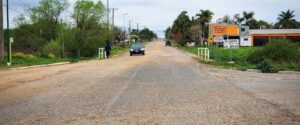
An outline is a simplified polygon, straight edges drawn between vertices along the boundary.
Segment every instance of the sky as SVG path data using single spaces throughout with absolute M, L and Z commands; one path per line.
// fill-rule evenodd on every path
M 136 27 L 139 22 L 139 28 L 147 27 L 155 32 L 160 36 L 163 36 L 165 29 L 172 24 L 180 12 L 187 11 L 190 16 L 193 16 L 197 13 L 202 9 L 208 9 L 214 12 L 213 21 L 226 15 L 232 16 L 237 13 L 241 13 L 244 11 L 252 11 L 256 13 L 254 17 L 258 20 L 264 20 L 274 24 L 277 20 L 278 14 L 283 11 L 290 9 L 295 11 L 296 20 L 300 21 L 300 0 L 109 0 L 110 8 L 119 8 L 115 13 L 115 24 L 118 26 L 123 27 L 125 18 L 126 23 L 126 27 L 128 27 L 129 21 L 130 19 L 132 26 Z M 13 28 L 15 25 L 13 21 L 14 18 L 21 13 L 27 13 L 24 11 L 25 5 L 31 7 L 37 6 L 40 0 L 9 0 L 11 6 L 10 9 L 10 24 Z M 71 21 L 70 14 L 76 0 L 68 0 L 71 4 L 70 8 L 63 14 L 61 16 L 63 19 Z M 107 0 L 101 0 L 105 6 Z M 4 24 L 6 28 L 6 19 L 5 17 Z M 129 15 L 124 16 L 125 12 Z M 5 13 L 4 16 L 6 17 Z

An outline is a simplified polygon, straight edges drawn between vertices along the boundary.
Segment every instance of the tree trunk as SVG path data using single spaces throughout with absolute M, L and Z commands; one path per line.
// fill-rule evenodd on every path
M 4 60 L 4 38 L 3 23 L 3 2 L 4 1 L 0 0 L 0 62 Z

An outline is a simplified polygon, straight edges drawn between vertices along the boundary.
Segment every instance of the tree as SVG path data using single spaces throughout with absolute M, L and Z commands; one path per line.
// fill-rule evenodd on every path
M 115 40 L 117 40 L 118 42 L 125 41 L 126 33 L 127 32 L 123 31 L 121 27 L 114 27 L 114 31 L 115 35 L 114 34 Z
M 178 44 L 184 45 L 189 39 L 190 41 L 190 36 L 189 32 L 190 28 L 192 25 L 192 23 L 188 15 L 187 16 L 187 11 L 184 11 L 180 13 L 177 18 L 174 22 L 172 28 L 172 33 L 174 36 L 175 42 L 180 43 Z
M 214 14 L 212 11 L 208 10 L 200 10 L 200 13 L 196 14 L 196 22 L 200 23 L 199 24 L 200 29 L 201 27 L 201 33 L 198 34 L 204 34 L 207 39 L 208 35 L 208 26 L 206 24 L 210 22 L 212 18 L 212 17 Z M 201 38 L 201 45 L 205 44 L 204 43 L 203 38 L 204 40 L 203 35 L 200 35 L 199 38 Z
M 243 22 L 244 18 L 239 16 L 241 15 L 240 14 L 236 14 L 233 16 L 235 24 L 241 24 Z
M 278 16 L 278 22 L 276 24 L 276 28 L 284 29 L 288 29 L 299 28 L 298 22 L 294 19 L 295 16 L 294 11 L 290 10 L 286 10 L 288 11 L 281 11 L 281 12 Z
M 234 16 L 234 20 L 233 20 L 235 24 L 240 24 L 244 25 L 249 26 L 250 29 L 255 29 L 259 28 L 258 22 L 254 17 L 255 13 L 253 11 L 247 12 L 248 11 L 243 11 L 242 16 L 241 18 L 240 15 L 241 14 L 235 14 Z
M 157 34 L 150 30 L 151 29 L 145 28 L 141 30 L 139 34 L 140 38 L 143 40 L 147 40 L 151 41 L 153 38 L 157 38 Z
M 251 21 L 252 20 L 254 19 L 254 14 L 255 16 L 254 12 L 251 11 L 251 12 L 244 11 L 243 14 L 243 20 L 246 25 L 248 25 Z
M 257 23 L 258 27 L 262 29 L 271 29 L 272 28 L 272 24 L 270 24 L 267 22 L 263 20 L 259 20 Z
M 77 1 L 73 12 L 72 17 L 75 20 L 76 26 L 75 45 L 76 43 L 77 52 L 85 56 L 91 56 L 95 53 L 96 53 L 97 49 L 101 44 L 103 45 L 107 37 L 103 37 L 109 33 L 102 31 L 105 31 L 103 25 L 103 19 L 105 11 L 105 7 L 101 1 L 99 1 L 95 3 L 93 1 L 79 0 L 81 1 Z M 80 51 L 80 50 L 84 50 L 85 51 Z
M 171 30 L 172 30 L 171 27 L 168 27 L 165 32 L 165 38 L 169 40 L 172 39 L 173 39 L 172 33 Z
M 43 0 L 39 2 L 39 6 L 31 8 L 29 8 L 30 16 L 33 23 L 38 24 L 38 25 L 43 32 L 43 36 L 49 41 L 51 40 L 55 40 L 58 34 L 56 34 L 56 33 L 59 28 L 59 16 L 68 8 L 69 4 L 67 0 Z
M 251 29 L 255 29 L 259 28 L 258 23 L 257 25 L 257 21 L 254 17 L 255 13 L 253 11 L 249 12 L 245 11 L 243 13 L 243 17 L 244 25 L 250 26 L 248 27 Z

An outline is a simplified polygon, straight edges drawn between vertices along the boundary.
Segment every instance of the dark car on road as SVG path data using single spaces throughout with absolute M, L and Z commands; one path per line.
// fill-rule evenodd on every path
M 137 44 L 133 44 L 130 49 L 130 56 L 132 56 L 134 54 L 140 54 L 145 55 L 145 47 L 143 45 Z

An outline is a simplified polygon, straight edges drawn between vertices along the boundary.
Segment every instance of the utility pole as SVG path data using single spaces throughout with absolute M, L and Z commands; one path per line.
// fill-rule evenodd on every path
M 3 0 L 0 0 L 0 62 L 4 61 L 4 38 L 3 23 Z
M 110 11 L 109 6 L 109 0 L 107 0 L 107 40 L 110 41 L 109 38 L 109 15 Z
M 131 35 L 130 37 L 131 33 L 131 20 L 129 20 L 129 26 L 128 30 L 129 30 L 128 34 L 129 38 L 129 44 L 131 41 Z
M 229 24 L 230 26 L 229 21 L 231 19 L 228 18 L 226 30 L 227 32 L 227 43 L 229 44 L 230 50 L 230 62 L 228 63 L 232 64 L 233 63 L 232 56 L 232 44 L 230 40 L 229 42 Z
M 62 49 L 62 57 L 63 59 L 65 54 L 64 53 L 65 49 L 64 44 L 64 33 L 63 29 L 64 31 L 63 21 L 61 18 L 61 33 L 62 37 L 61 35 Z
M 199 22 L 199 35 L 198 33 L 199 37 L 199 41 L 198 46 L 200 42 L 200 46 L 202 46 L 202 41 L 200 40 L 202 40 L 201 36 L 202 32 L 201 22 Z
M 123 24 L 124 38 L 124 42 L 125 44 L 126 36 L 126 17 L 128 14 L 129 13 L 124 13 L 123 16 L 124 17 L 123 20 Z
M 10 66 L 11 61 L 10 58 L 11 60 L 10 55 L 11 57 L 10 52 L 10 47 L 9 46 L 10 42 L 9 38 L 10 40 L 9 31 L 9 0 L 5 1 L 8 3 L 6 3 L 7 5 L 6 9 L 7 7 L 7 27 L 6 42 L 8 43 L 7 46 L 8 44 L 7 49 L 7 54 L 8 52 L 7 60 L 7 64 Z
M 112 43 L 116 42 L 115 41 L 115 31 L 114 24 L 115 14 L 115 10 L 118 10 L 118 8 L 112 8 L 112 28 L 113 34 Z
M 139 23 L 136 23 L 137 27 L 137 42 L 139 42 Z

